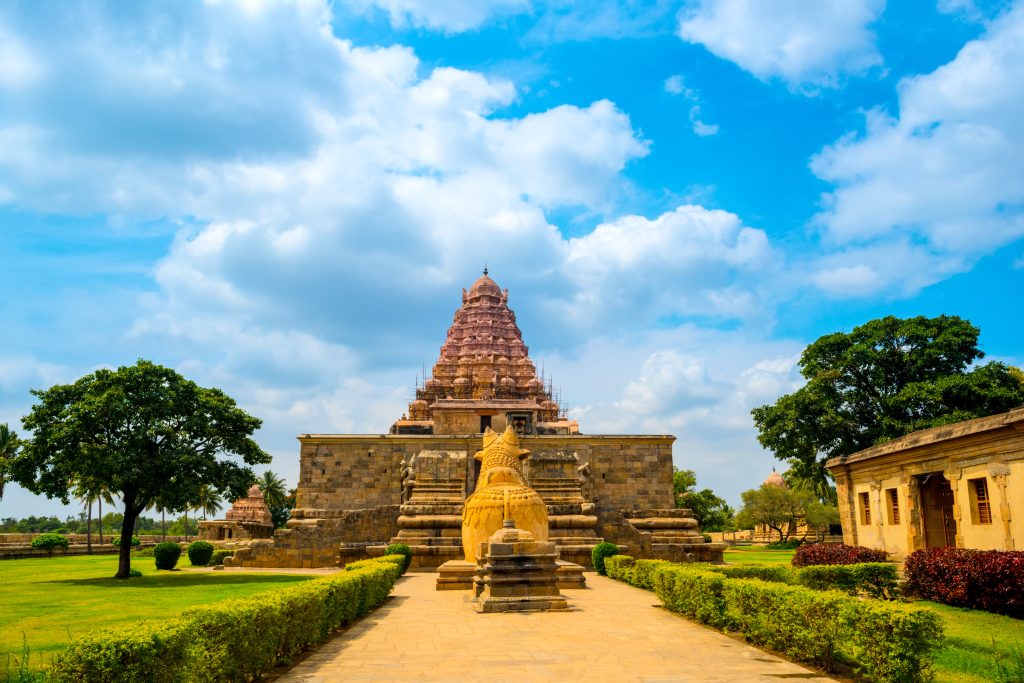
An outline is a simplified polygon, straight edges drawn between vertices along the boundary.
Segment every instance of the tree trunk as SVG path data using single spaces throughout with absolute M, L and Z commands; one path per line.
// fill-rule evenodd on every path
M 166 525 L 165 510 L 161 507 L 162 535 L 162 541 L 166 543 Z
M 87 554 L 92 554 L 91 533 L 91 526 L 92 518 L 91 514 L 92 510 L 92 501 L 91 498 L 88 502 L 87 515 Z
M 131 565 L 130 567 L 132 543 L 131 543 L 135 522 L 142 510 L 135 510 L 132 500 L 125 499 L 125 509 L 120 538 L 118 570 L 114 578 L 122 579 L 126 579 L 130 577 Z
M 102 501 L 102 492 L 98 499 L 99 526 L 99 542 L 102 547 L 104 542 L 103 537 L 103 524 Z
M 189 540 L 189 530 L 187 513 L 188 509 L 187 506 L 184 510 L 185 536 L 186 544 Z

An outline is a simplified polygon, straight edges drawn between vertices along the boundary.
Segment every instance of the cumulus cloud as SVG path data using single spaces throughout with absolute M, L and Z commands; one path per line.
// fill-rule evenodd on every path
M 365 12 L 374 8 L 386 13 L 392 26 L 396 28 L 413 27 L 456 33 L 475 29 L 495 18 L 531 11 L 531 0 L 447 0 L 441 3 L 434 0 L 344 0 L 343 4 L 358 12 Z
M 891 287 L 909 294 L 949 274 L 969 268 L 980 256 L 1024 236 L 1024 186 L 1018 180 L 1024 176 L 1024 131 L 1018 122 L 1024 119 L 1024 6 L 1018 6 L 991 25 L 984 36 L 965 45 L 952 61 L 927 74 L 907 78 L 900 83 L 898 114 L 871 111 L 863 136 L 849 135 L 821 151 L 811 162 L 812 171 L 837 187 L 824 198 L 824 209 L 817 218 L 827 243 L 843 252 L 829 258 L 840 270 L 818 276 L 818 284 L 832 290 L 844 279 L 859 293 L 871 293 Z
M 825 0 L 809 3 L 798 0 L 689 0 L 680 13 L 678 33 L 686 41 L 703 45 L 714 54 L 735 63 L 761 80 L 780 78 L 793 88 L 808 91 L 822 87 L 835 87 L 846 75 L 858 75 L 882 63 L 870 25 L 882 14 L 885 0 Z

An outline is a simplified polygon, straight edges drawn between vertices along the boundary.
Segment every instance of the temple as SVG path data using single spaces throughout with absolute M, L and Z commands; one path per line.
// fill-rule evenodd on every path
M 551 386 L 538 376 L 508 302 L 509 292 L 500 288 L 486 271 L 463 295 L 430 376 L 419 385 L 405 415 L 395 421 L 386 435 L 300 434 L 300 472 L 296 507 L 285 529 L 277 529 L 272 539 L 251 541 L 230 560 L 233 566 L 328 567 L 383 553 L 388 543 L 404 543 L 413 549 L 412 569 L 431 571 L 451 560 L 463 560 L 462 529 L 464 506 L 477 487 L 482 462 L 474 457 L 485 433 L 504 433 L 510 426 L 526 454 L 518 467 L 524 484 L 539 495 L 547 509 L 547 541 L 555 544 L 560 560 L 590 566 L 592 547 L 605 540 L 639 558 L 721 561 L 723 544 L 705 543 L 689 510 L 674 508 L 672 435 L 590 435 L 581 433 L 576 421 L 568 419 Z

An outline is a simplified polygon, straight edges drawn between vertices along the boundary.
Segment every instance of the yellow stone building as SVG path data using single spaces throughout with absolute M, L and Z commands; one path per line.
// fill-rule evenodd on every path
M 844 543 L 882 549 L 899 557 L 922 548 L 949 546 L 980 549 L 1015 550 L 1024 544 L 1024 407 L 1009 412 L 919 431 L 850 455 L 831 459 L 826 464 L 836 479 Z

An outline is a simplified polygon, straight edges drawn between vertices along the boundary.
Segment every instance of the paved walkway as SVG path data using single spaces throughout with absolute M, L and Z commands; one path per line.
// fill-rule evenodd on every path
M 653 594 L 588 572 L 589 589 L 564 591 L 574 611 L 562 613 L 508 614 L 476 614 L 470 601 L 470 591 L 434 591 L 435 574 L 408 574 L 399 581 L 389 602 L 327 643 L 278 680 L 293 683 L 361 683 L 391 681 L 518 683 L 537 681 L 626 681 L 660 682 L 695 681 L 721 683 L 756 681 L 828 681 L 832 680 L 655 607 L 659 602 Z

